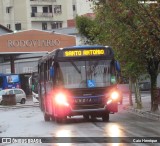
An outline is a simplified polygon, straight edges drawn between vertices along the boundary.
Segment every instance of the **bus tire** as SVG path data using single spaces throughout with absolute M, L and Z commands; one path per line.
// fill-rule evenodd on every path
M 50 121 L 50 116 L 49 115 L 45 113 L 44 116 L 44 120 L 46 121 Z
M 59 124 L 60 123 L 62 123 L 62 118 L 55 117 L 55 122 Z
M 65 117 L 63 118 L 55 117 L 55 122 L 59 124 L 61 123 L 65 123 L 67 118 Z
M 26 101 L 24 98 L 20 100 L 22 101 L 19 103 L 24 104 L 25 104 L 25 100 Z
M 53 121 L 55 121 L 55 118 L 52 114 L 51 119 Z
M 109 113 L 107 113 L 103 115 L 102 118 L 103 122 L 108 122 L 109 120 Z

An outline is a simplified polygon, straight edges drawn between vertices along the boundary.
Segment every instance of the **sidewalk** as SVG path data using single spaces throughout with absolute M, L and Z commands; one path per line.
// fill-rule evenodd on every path
M 151 98 L 150 93 L 142 93 L 141 95 L 142 105 L 142 109 L 137 109 L 136 106 L 134 94 L 131 96 L 133 96 L 132 100 L 133 98 L 133 106 L 129 106 L 129 99 L 128 102 L 124 102 L 123 105 L 123 109 L 124 109 L 131 113 L 136 114 L 139 116 L 144 117 L 151 119 L 158 120 L 160 121 L 160 104 L 159 107 L 159 111 L 157 112 L 151 112 Z M 128 97 L 124 97 L 125 100 L 127 98 L 128 100 Z

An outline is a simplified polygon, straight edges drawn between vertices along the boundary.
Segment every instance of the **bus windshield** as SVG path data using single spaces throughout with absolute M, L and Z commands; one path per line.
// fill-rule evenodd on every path
M 111 76 L 110 69 L 110 65 L 111 61 L 109 60 L 93 60 L 89 61 L 74 61 L 62 62 L 58 62 L 57 74 L 56 79 L 57 80 L 56 83 L 61 82 L 65 88 L 92 88 L 101 87 L 105 87 L 110 85 L 110 80 Z

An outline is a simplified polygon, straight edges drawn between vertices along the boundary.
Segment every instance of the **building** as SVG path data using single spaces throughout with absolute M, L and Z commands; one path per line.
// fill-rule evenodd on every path
M 54 32 L 51 32 L 39 30 L 28 30 L 26 31 L 19 31 L 15 33 L 8 33 L 1 35 L 0 36 L 0 73 L 5 73 L 3 74 L 10 73 L 15 73 L 20 74 L 21 81 L 22 85 L 21 88 L 28 94 L 30 93 L 28 89 L 28 80 L 34 70 L 35 72 L 37 68 L 39 58 L 54 50 L 54 49 L 72 46 L 76 46 L 76 37 L 74 36 L 63 34 L 58 34 Z
M 40 30 L 28 30 L 26 31 L 20 31 L 16 33 L 12 33 L 3 35 L 0 36 L 0 57 L 2 61 L 1 62 L 0 72 L 3 73 L 30 73 L 32 72 L 34 67 L 37 62 L 35 59 L 36 57 L 37 59 L 41 57 L 45 54 L 52 51 L 57 48 L 61 48 L 65 47 L 74 46 L 76 45 L 76 40 L 75 36 L 72 36 L 59 34 L 52 32 L 48 32 Z M 22 58 L 24 63 L 24 64 L 21 62 L 21 66 L 15 62 L 20 62 Z M 12 65 L 10 69 L 10 62 L 13 66 L 13 68 L 12 69 Z M 29 65 L 25 62 L 30 62 Z M 14 62 L 16 63 L 15 66 L 14 67 Z M 24 59 L 29 59 L 25 61 L 24 60 Z
M 92 9 L 92 2 L 88 0 L 0 0 L 0 20 L 1 24 L 14 31 L 23 30 L 33 29 L 48 30 L 60 28 L 73 27 L 75 26 L 74 18 L 78 15 L 83 15 L 89 13 L 93 13 L 91 7 Z

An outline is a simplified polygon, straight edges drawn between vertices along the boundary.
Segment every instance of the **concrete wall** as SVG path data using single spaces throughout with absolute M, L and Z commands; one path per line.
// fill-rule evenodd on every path
M 76 3 L 77 14 L 79 15 L 83 15 L 87 13 L 93 13 L 93 8 L 92 10 L 93 5 L 91 1 L 85 0 L 74 0 Z

